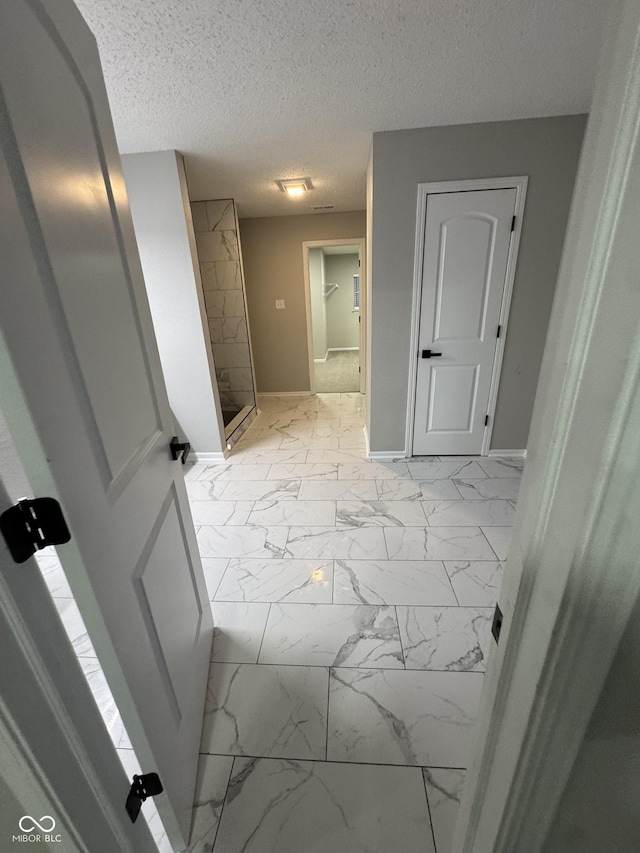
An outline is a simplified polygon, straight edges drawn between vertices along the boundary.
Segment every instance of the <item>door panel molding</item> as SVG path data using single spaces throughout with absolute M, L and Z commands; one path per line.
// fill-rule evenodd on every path
M 484 432 L 481 454 L 486 457 L 490 446 L 501 371 L 521 233 L 528 180 L 527 176 L 453 181 L 420 183 L 417 187 L 417 201 L 410 350 L 405 442 L 405 456 L 411 456 L 413 452 L 417 370 L 418 365 L 416 356 L 419 338 L 427 206 L 428 196 L 433 194 L 454 193 L 489 190 L 516 189 L 515 209 L 515 226 L 509 247 L 504 288 L 500 312 L 501 335 L 497 342 L 489 392 L 487 412 L 490 418 Z

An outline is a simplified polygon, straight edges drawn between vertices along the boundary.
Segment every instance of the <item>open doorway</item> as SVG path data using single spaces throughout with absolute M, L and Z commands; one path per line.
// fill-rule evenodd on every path
M 311 241 L 303 243 L 310 380 L 311 393 L 358 393 L 364 389 L 363 362 L 364 321 L 363 301 L 364 293 L 363 266 L 364 248 L 362 239 Z

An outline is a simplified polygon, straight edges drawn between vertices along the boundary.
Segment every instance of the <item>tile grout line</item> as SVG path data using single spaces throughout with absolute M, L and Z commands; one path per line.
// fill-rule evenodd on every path
M 311 758 L 295 758 L 267 755 L 256 755 L 232 753 L 214 752 L 199 752 L 198 755 L 209 756 L 232 757 L 230 758 L 282 761 L 303 761 L 321 764 L 341 764 L 368 767 L 386 767 L 408 769 L 416 769 L 421 770 L 423 766 L 430 769 L 466 771 L 468 767 L 458 766 L 430 764 L 426 765 L 416 764 L 400 764 L 388 762 L 368 762 L 344 760 Z M 126 749 L 119 746 L 118 749 Z
M 224 810 L 226 805 L 233 773 L 238 756 L 233 756 L 225 791 L 223 802 L 217 822 L 213 842 L 211 846 L 211 851 L 215 850 L 217 839 L 222 821 Z M 206 755 L 210 755 L 208 752 Z
M 272 602 L 270 602 L 267 612 L 267 617 L 264 626 L 256 660 L 255 665 L 270 665 L 268 664 L 259 664 L 259 660 L 266 633 L 267 627 L 269 623 L 269 619 L 271 614 Z
M 398 631 L 399 643 L 402 655 L 403 666 L 405 671 L 407 671 L 406 657 L 404 647 L 402 640 L 402 633 L 400 627 L 400 622 L 397 607 L 399 605 L 393 605 L 394 610 L 396 618 L 396 622 L 398 627 Z
M 434 845 L 434 849 L 435 853 L 439 853 L 437 844 L 435 836 L 435 832 L 433 822 L 429 800 L 428 789 L 425 776 L 424 770 L 421 766 L 420 770 L 423 779 L 423 783 L 427 808 L 427 813 L 431 830 Z

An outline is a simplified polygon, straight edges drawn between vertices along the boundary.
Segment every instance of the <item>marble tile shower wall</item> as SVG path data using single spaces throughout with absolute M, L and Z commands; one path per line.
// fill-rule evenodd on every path
M 254 404 L 254 389 L 251 368 L 248 335 L 234 201 L 230 199 L 193 202 L 191 208 L 206 309 L 218 384 L 223 409 L 238 409 Z

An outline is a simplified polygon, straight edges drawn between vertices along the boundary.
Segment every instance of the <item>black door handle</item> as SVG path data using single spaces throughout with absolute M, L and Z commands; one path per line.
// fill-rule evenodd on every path
M 190 451 L 190 443 L 187 442 L 183 443 L 179 442 L 178 437 L 174 436 L 170 443 L 170 448 L 172 459 L 176 461 L 181 458 L 182 464 L 185 464 Z
M 424 349 L 426 350 L 422 350 L 422 352 L 421 356 L 423 359 L 442 356 L 442 352 L 433 352 L 433 351 L 429 349 Z

